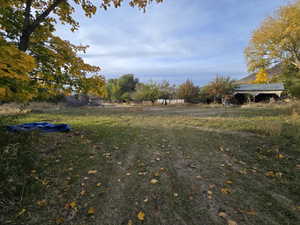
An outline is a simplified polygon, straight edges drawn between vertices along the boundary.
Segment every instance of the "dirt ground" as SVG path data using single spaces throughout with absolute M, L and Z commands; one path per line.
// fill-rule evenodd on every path
M 62 108 L 54 110 L 44 110 L 20 116 L 18 122 L 46 121 L 56 123 L 68 123 L 72 128 L 72 132 L 64 133 L 40 134 L 34 150 L 40 152 L 35 168 L 31 169 L 31 174 L 39 185 L 34 193 L 28 191 L 18 206 L 7 206 L 0 217 L 1 224 L 29 224 L 108 225 L 253 225 L 300 225 L 300 190 L 299 186 L 300 158 L 297 131 L 299 131 L 299 119 L 286 108 L 266 108 L 256 107 L 243 109 L 238 107 L 228 108 L 208 108 L 197 106 L 146 107 Z

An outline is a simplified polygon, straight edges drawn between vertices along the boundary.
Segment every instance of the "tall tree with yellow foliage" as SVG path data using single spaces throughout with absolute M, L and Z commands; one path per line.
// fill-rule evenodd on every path
M 106 9 L 110 7 L 120 7 L 126 0 L 13 0 L 0 0 L 0 32 L 1 48 L 5 48 L 5 52 L 9 51 L 9 54 L 0 54 L 0 101 L 13 100 L 29 99 L 40 91 L 52 94 L 79 91 L 83 88 L 86 93 L 87 83 L 99 84 L 99 89 L 103 89 L 104 82 L 99 82 L 99 79 L 104 81 L 104 78 L 99 75 L 100 68 L 86 63 L 77 54 L 86 51 L 87 46 L 77 46 L 55 35 L 55 25 L 59 22 L 63 24 L 69 25 L 71 31 L 75 31 L 80 27 L 74 16 L 75 10 L 82 10 L 87 17 L 93 16 L 98 9 Z M 133 7 L 137 7 L 144 10 L 149 3 L 154 2 L 160 3 L 164 0 L 128 0 L 129 5 Z M 19 99 L 14 98 L 19 92 L 16 90 L 23 90 L 23 86 L 18 83 L 25 84 L 30 83 L 29 87 L 35 91 L 22 91 L 23 94 L 27 92 L 27 96 Z M 7 81 L 7 77 L 11 76 L 13 70 L 18 75 L 13 78 L 14 82 Z M 18 63 L 14 61 L 14 57 L 18 55 L 19 59 Z M 95 83 L 90 81 L 95 78 Z M 91 77 L 87 82 L 87 76 Z
M 279 63 L 286 64 L 292 64 L 299 68 L 300 68 L 300 0 L 297 1 L 282 7 L 276 12 L 274 16 L 271 16 L 264 20 L 261 26 L 253 32 L 249 45 L 245 50 L 245 54 L 248 62 L 248 67 L 249 71 L 258 71 L 262 68 L 267 68 Z

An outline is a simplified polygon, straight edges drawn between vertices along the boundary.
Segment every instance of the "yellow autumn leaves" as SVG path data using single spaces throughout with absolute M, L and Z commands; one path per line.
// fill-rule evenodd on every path
M 0 66 L 0 77 L 3 78 L 9 78 L 21 80 L 29 80 L 28 72 L 31 72 L 35 67 L 35 62 L 34 58 L 19 50 L 15 45 L 9 44 L 0 36 L 0 59 L 1 57 Z
M 228 216 L 225 212 L 221 212 L 217 215 L 220 217 L 226 220 L 227 220 L 227 224 L 230 225 L 238 225 L 237 222 L 236 222 L 233 220 L 228 218 Z
M 24 99 L 29 99 L 33 97 L 29 87 L 29 75 L 28 73 L 32 71 L 36 66 L 34 58 L 21 51 L 13 44 L 8 44 L 0 35 L 0 78 L 2 82 L 0 84 L 0 101 L 2 100 L 7 101 L 13 99 L 18 101 Z
M 249 71 L 257 71 L 261 68 L 267 68 L 276 64 L 292 64 L 298 68 L 300 68 L 299 53 L 300 27 L 300 6 L 299 8 L 300 1 L 298 0 L 284 6 L 275 12 L 273 16 L 267 17 L 262 23 L 260 27 L 253 32 L 249 45 L 245 50 L 245 54 L 248 62 L 248 67 Z
M 73 202 L 66 203 L 64 208 L 67 209 L 75 209 L 76 211 L 77 207 L 77 203 L 75 201 L 71 201 Z M 87 213 L 88 215 L 92 215 L 95 214 L 96 210 L 94 207 L 90 207 L 89 209 L 88 207 Z
M 252 82 L 255 84 L 262 84 L 267 83 L 269 82 L 268 75 L 265 69 L 260 69 L 258 73 L 256 75 L 256 79 Z
M 88 215 L 92 215 L 95 214 L 96 210 L 94 209 L 96 208 L 90 207 L 87 212 Z
M 67 203 L 64 208 L 67 209 L 71 209 L 69 208 L 74 209 L 75 209 L 77 205 L 78 204 L 74 201 Z
M 140 221 L 144 221 L 145 219 L 145 213 L 142 211 L 140 211 L 137 215 L 137 219 Z M 128 225 L 133 225 L 133 221 L 130 219 L 127 224 Z
M 145 219 L 145 213 L 141 211 L 140 211 L 137 216 L 138 219 L 142 221 Z

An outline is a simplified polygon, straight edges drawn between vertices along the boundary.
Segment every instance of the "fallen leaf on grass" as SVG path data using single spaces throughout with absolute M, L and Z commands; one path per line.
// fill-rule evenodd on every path
M 90 170 L 89 169 L 88 174 L 96 174 L 97 172 L 97 170 Z
M 47 205 L 47 201 L 45 200 L 38 200 L 36 203 L 37 205 L 43 207 L 41 206 L 46 206 Z
M 277 157 L 278 159 L 282 159 L 286 157 L 282 154 L 278 154 Z
M 223 218 L 226 218 L 227 216 L 228 215 L 224 212 L 221 212 L 217 215 Z
M 137 216 L 139 220 L 143 221 L 145 216 L 145 213 L 141 211 L 140 211 Z
M 247 174 L 247 169 L 242 169 L 244 170 L 240 170 L 239 173 L 245 175 Z
M 229 180 L 228 180 L 224 183 L 228 184 L 232 184 L 233 182 Z
M 281 172 L 277 172 L 269 171 L 265 173 L 266 176 L 271 177 L 276 177 L 274 176 L 281 178 L 283 174 Z
M 96 186 L 99 187 L 103 184 L 100 183 L 97 183 Z
M 70 203 L 69 202 L 69 206 L 72 208 L 76 207 L 76 202 L 74 201 Z
M 207 196 L 210 201 L 212 198 L 212 196 L 213 192 L 209 190 L 207 192 L 208 196 Z
M 95 210 L 96 212 L 95 208 L 91 207 L 88 209 L 88 210 L 87 214 L 90 215 L 91 215 L 95 214 Z
M 66 209 L 71 208 L 75 208 L 77 204 L 75 203 L 77 202 L 73 201 L 71 202 L 66 204 L 65 207 Z
M 157 179 L 151 179 L 150 182 L 151 184 L 155 184 L 159 182 L 158 181 Z
M 255 216 L 256 215 L 256 211 L 252 210 L 246 211 L 248 210 L 240 210 L 240 212 L 248 215 L 252 215 Z
M 281 178 L 283 174 L 281 172 L 277 172 L 276 171 L 275 176 Z
M 50 182 L 48 181 L 44 179 L 45 180 L 41 180 L 42 185 L 46 185 Z
M 64 218 L 60 217 L 60 218 L 55 219 L 56 223 L 59 224 L 63 223 L 64 222 Z
M 228 225 L 238 225 L 237 222 L 236 222 L 232 220 L 228 220 L 227 223 L 228 221 Z
M 272 171 L 269 171 L 264 174 L 269 177 L 274 177 L 275 175 L 276 174 Z
M 222 188 L 221 191 L 223 194 L 230 194 L 231 192 L 231 190 L 227 188 Z
M 15 216 L 18 217 L 20 216 L 26 212 L 26 209 L 24 208 Z

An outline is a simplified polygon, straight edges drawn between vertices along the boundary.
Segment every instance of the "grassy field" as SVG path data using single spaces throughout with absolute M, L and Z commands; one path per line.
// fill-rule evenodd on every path
M 23 224 L 130 225 L 140 224 L 148 225 L 300 225 L 300 105 L 296 103 L 277 105 L 257 105 L 246 107 L 215 108 L 198 105 L 194 106 L 113 107 L 107 108 L 88 107 L 82 108 L 44 107 L 18 116 L 14 121 L 18 123 L 40 121 L 70 124 L 73 129 L 70 133 L 30 134 L 27 145 L 18 137 L 2 148 L 1 158 L 7 161 L 5 154 L 12 145 L 24 152 L 32 152 L 30 165 L 25 159 L 26 169 L 16 178 L 4 174 L 2 178 L 0 209 L 0 224 Z M 9 195 L 11 189 L 20 191 L 18 197 Z M 11 138 L 12 134 L 4 133 L 3 143 Z M 25 182 L 19 184 L 14 181 L 27 178 Z M 12 118 L 3 114 L 2 119 Z M 16 147 L 15 142 L 24 143 Z

